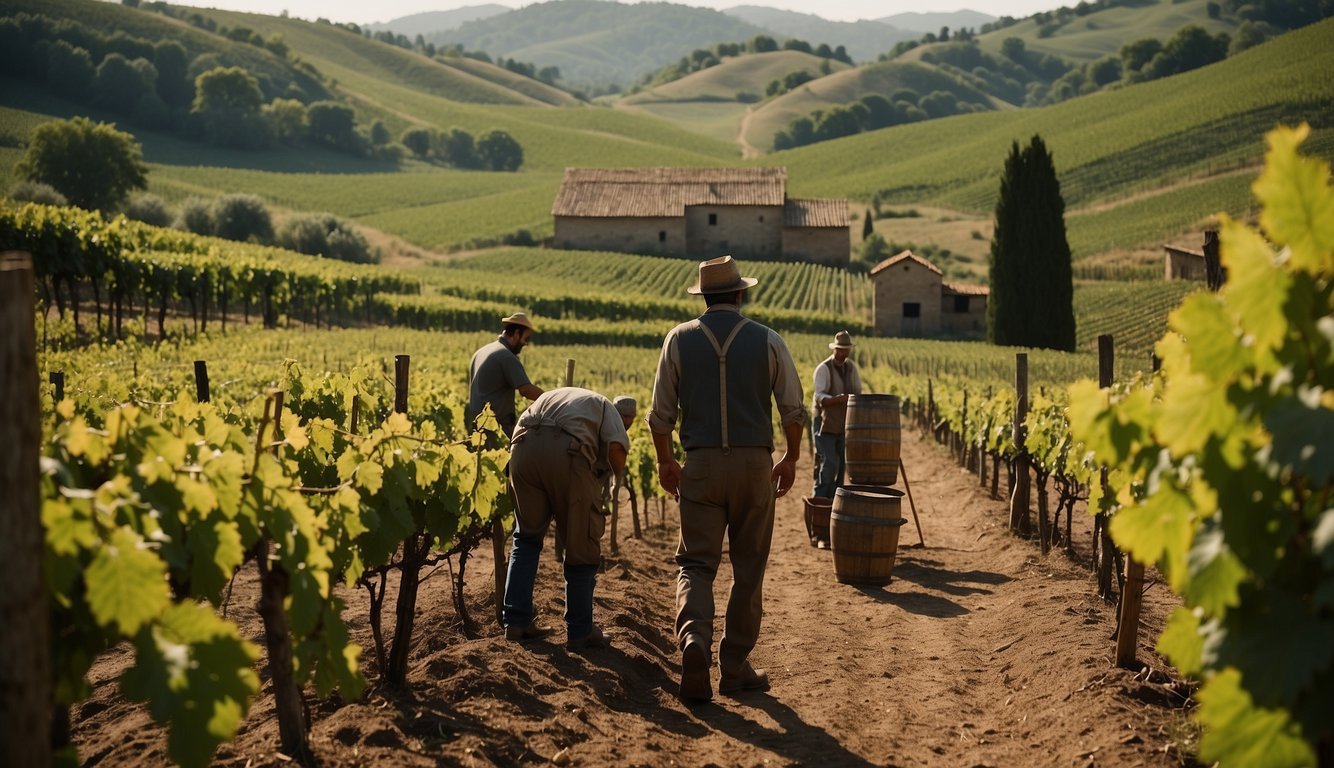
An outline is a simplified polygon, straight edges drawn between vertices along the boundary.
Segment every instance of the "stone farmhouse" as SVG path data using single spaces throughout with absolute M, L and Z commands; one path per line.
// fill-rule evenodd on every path
M 945 283 L 942 271 L 929 262 L 906 250 L 873 266 L 870 272 L 874 288 L 873 319 L 875 334 L 881 336 L 914 337 L 950 337 L 979 338 L 986 336 L 986 308 L 989 292 L 988 287 Z
M 739 259 L 807 261 L 846 267 L 850 257 L 849 213 L 846 199 L 800 199 L 786 197 L 787 170 L 781 167 L 747 168 L 567 168 L 553 206 L 554 227 L 553 246 L 564 249 L 599 250 L 706 259 L 729 254 Z
M 1172 245 L 1164 245 L 1165 257 L 1165 280 L 1191 280 L 1204 281 L 1206 277 L 1205 257 L 1203 252 Z

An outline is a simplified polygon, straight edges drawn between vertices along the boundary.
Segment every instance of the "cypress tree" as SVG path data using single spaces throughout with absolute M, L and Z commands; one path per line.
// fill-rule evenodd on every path
M 874 225 L 872 211 L 868 208 L 865 215 L 862 235 L 863 241 L 874 232 Z
M 989 259 L 990 295 L 987 306 L 988 338 L 994 344 L 1037 347 L 1073 351 L 1075 342 L 1071 256 L 1064 225 L 1064 205 L 1051 154 L 1039 136 L 1034 135 L 1029 145 L 1021 149 L 1015 141 L 1005 164 L 995 216 L 995 227 Z

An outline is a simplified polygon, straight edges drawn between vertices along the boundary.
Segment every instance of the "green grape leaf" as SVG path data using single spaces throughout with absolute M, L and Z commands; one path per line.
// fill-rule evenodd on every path
M 1171 313 L 1169 320 L 1170 327 L 1188 339 L 1191 367 L 1195 372 L 1205 374 L 1215 379 L 1229 379 L 1247 363 L 1246 348 L 1239 343 L 1234 320 L 1227 313 L 1224 305 L 1214 293 L 1199 293 L 1188 297 L 1179 308 Z
M 210 457 L 202 463 L 203 475 L 212 489 L 217 501 L 217 509 L 229 520 L 235 518 L 241 508 L 242 486 L 242 476 L 244 472 L 244 460 L 240 454 L 232 452 L 223 452 Z
M 314 683 L 317 695 L 326 697 L 334 688 L 338 689 L 346 700 L 354 700 L 359 697 L 365 685 L 365 681 L 359 670 L 360 646 L 349 641 L 347 628 L 341 617 L 344 607 L 342 600 L 335 598 L 327 605 L 322 618 L 320 635 L 308 641 L 301 655 L 314 658 Z
M 1228 547 L 1225 541 L 1223 531 L 1214 522 L 1207 522 L 1198 532 L 1187 557 L 1187 567 L 1189 578 L 1183 595 L 1188 605 L 1197 606 L 1210 616 L 1222 616 L 1228 608 L 1238 605 L 1240 599 L 1238 590 L 1239 586 L 1248 576 L 1246 569 Z
M 1272 459 L 1284 468 L 1309 478 L 1315 486 L 1325 486 L 1334 481 L 1334 447 L 1331 443 L 1331 437 L 1334 433 L 1334 411 L 1320 406 L 1318 395 L 1310 405 L 1298 397 L 1284 398 L 1265 414 L 1263 421 L 1272 436 Z
M 218 506 L 218 498 L 210 485 L 186 476 L 181 476 L 176 479 L 176 485 L 180 492 L 183 509 L 195 512 L 199 517 L 204 517 Z
M 77 555 L 80 551 L 93 548 L 98 541 L 97 529 L 88 510 L 86 500 L 77 506 L 67 499 L 59 497 L 49 498 L 43 500 L 41 510 L 41 519 L 48 550 L 58 555 Z
M 1170 615 L 1156 645 L 1157 650 L 1168 658 L 1182 674 L 1193 676 L 1199 675 L 1202 670 L 1201 660 L 1203 640 L 1200 634 L 1200 621 L 1195 612 L 1186 607 L 1176 607 Z
M 139 536 L 127 528 L 118 528 L 112 532 L 110 540 L 98 549 L 86 572 L 87 600 L 91 613 L 100 626 L 109 627 L 114 624 L 126 635 L 132 636 L 145 624 L 161 614 L 171 603 L 165 563 L 147 547 Z
M 1225 390 L 1207 376 L 1195 374 L 1188 374 L 1173 378 L 1166 387 L 1154 432 L 1175 457 L 1185 456 L 1202 451 L 1210 437 L 1217 434 L 1226 434 L 1238 423 L 1237 411 L 1227 399 Z
M 1265 599 L 1258 599 L 1258 593 L 1244 591 L 1240 605 L 1230 610 L 1225 621 L 1205 633 L 1204 663 L 1213 668 L 1234 667 L 1241 671 L 1247 692 L 1263 706 L 1294 701 L 1310 686 L 1314 676 L 1330 664 L 1330 649 L 1334 647 L 1334 620 L 1312 612 L 1313 607 L 1300 597 L 1277 591 L 1265 592 Z
M 1310 127 L 1305 124 L 1297 128 L 1279 128 L 1269 133 L 1267 139 L 1269 144 L 1264 171 L 1251 187 L 1263 207 L 1260 223 L 1277 243 L 1289 245 L 1295 267 L 1306 270 L 1334 270 L 1334 192 L 1330 187 L 1330 170 L 1326 163 L 1302 157 L 1297 152 L 1299 145 L 1309 136 Z
M 1194 508 L 1188 496 L 1169 484 L 1163 483 L 1156 491 L 1137 505 L 1121 509 L 1110 519 L 1109 530 L 1116 543 L 1137 560 L 1144 563 L 1160 563 L 1174 589 L 1180 591 L 1187 577 L 1185 558 L 1189 548 L 1193 531 L 1192 519 Z
M 1258 708 L 1242 685 L 1241 675 L 1234 669 L 1225 669 L 1214 675 L 1196 694 L 1200 704 L 1196 715 L 1205 728 L 1200 744 L 1200 758 L 1206 762 L 1218 761 L 1223 766 L 1264 766 L 1268 768 L 1299 768 L 1316 765 L 1315 755 L 1302 737 L 1299 727 L 1284 710 Z
M 170 725 L 168 751 L 173 761 L 187 768 L 208 766 L 218 745 L 233 738 L 248 709 L 249 700 L 259 692 L 259 679 L 252 667 L 259 657 L 257 649 L 239 636 L 236 626 L 216 616 L 209 608 L 193 603 L 180 603 L 167 610 L 156 624 L 146 627 L 135 636 L 136 664 L 122 676 L 122 688 L 128 699 L 146 702 L 155 721 Z
M 201 521 L 190 528 L 187 537 L 190 554 L 190 580 L 191 594 L 207 598 L 216 605 L 220 602 L 222 591 L 238 567 L 245 561 L 245 549 L 237 527 L 226 522 Z
M 377 494 L 380 490 L 383 483 L 384 469 L 382 465 L 371 462 L 364 462 L 357 467 L 356 474 L 356 485 L 372 495 Z
M 1223 289 L 1227 306 L 1235 315 L 1246 336 L 1257 352 L 1270 352 L 1281 346 L 1288 332 L 1288 321 L 1283 307 L 1291 289 L 1292 279 L 1288 273 L 1278 268 L 1275 257 L 1268 243 L 1257 233 L 1240 223 L 1224 217 L 1220 235 L 1223 262 L 1228 271 L 1228 281 Z

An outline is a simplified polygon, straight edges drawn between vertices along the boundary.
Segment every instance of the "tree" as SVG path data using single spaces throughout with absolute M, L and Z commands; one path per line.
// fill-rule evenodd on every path
M 137 59 L 132 62 L 119 53 L 111 53 L 106 56 L 97 68 L 94 84 L 94 104 L 115 110 L 123 111 L 127 108 L 137 104 L 144 95 L 156 95 L 157 70 L 152 64 L 142 59 Z
M 157 88 L 158 94 L 170 108 L 179 108 L 188 105 L 193 98 L 193 85 L 188 75 L 189 61 L 187 53 L 183 45 L 175 41 L 161 41 L 155 45 L 153 62 L 158 72 Z
M 874 233 L 874 220 L 872 211 L 868 208 L 865 213 L 862 237 L 864 241 Z
M 1051 154 L 1040 137 L 1034 134 L 1029 145 L 1021 150 L 1018 141 L 1014 142 L 1004 168 L 995 216 L 995 227 L 989 260 L 991 291 L 987 306 L 989 340 L 994 344 L 1028 346 L 1073 351 L 1075 342 L 1071 256 L 1064 225 L 1064 204 Z
M 754 53 L 761 53 L 777 51 L 779 47 L 776 41 L 772 37 L 765 35 L 757 35 L 750 40 L 747 44 L 748 49 Z
M 422 127 L 412 127 L 404 131 L 400 140 L 402 144 L 418 158 L 425 158 L 430 152 L 435 139 L 434 132 L 428 128 Z
M 63 40 L 59 40 L 48 47 L 46 74 L 47 81 L 54 91 L 74 100 L 82 102 L 92 93 L 92 84 L 96 74 L 89 52 L 83 48 L 76 48 Z
M 481 137 L 477 143 L 477 155 L 484 166 L 496 171 L 517 171 L 523 161 L 523 151 L 521 145 L 507 132 L 499 130 L 492 130 Z
M 439 135 L 439 145 L 437 152 L 441 159 L 457 168 L 472 168 L 477 166 L 477 158 L 473 136 L 469 133 L 458 128 L 453 128 L 448 133 Z
M 273 135 L 280 142 L 292 144 L 304 137 L 308 129 L 307 111 L 305 105 L 295 99 L 275 99 L 262 109 Z
M 267 140 L 267 126 L 260 112 L 263 97 L 256 79 L 245 70 L 238 67 L 219 67 L 200 73 L 195 80 L 195 97 L 191 111 L 201 119 L 208 141 L 218 145 L 248 147 L 262 146 Z
M 338 150 L 356 150 L 359 144 L 356 128 L 355 114 L 351 108 L 334 101 L 319 101 L 310 105 L 307 110 L 308 122 L 308 136 L 312 140 Z
M 84 116 L 46 123 L 34 130 L 29 147 L 15 169 L 19 177 L 51 185 L 74 205 L 87 209 L 114 209 L 124 201 L 131 190 L 145 188 L 147 169 L 142 160 L 142 149 L 130 134 L 117 130 L 114 124 L 95 123 Z

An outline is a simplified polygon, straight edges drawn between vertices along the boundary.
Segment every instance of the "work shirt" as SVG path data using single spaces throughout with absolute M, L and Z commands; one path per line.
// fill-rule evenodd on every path
M 519 443 L 528 431 L 541 428 L 557 429 L 569 435 L 577 445 L 577 451 L 588 460 L 595 473 L 604 474 L 609 467 L 608 452 L 611 443 L 619 443 L 629 452 L 629 438 L 621 417 L 609 400 L 596 392 L 576 387 L 562 387 L 545 392 L 530 405 L 519 419 L 513 435 L 513 444 Z
M 531 383 L 517 355 L 503 340 L 503 336 L 495 341 L 478 349 L 472 357 L 469 376 L 470 395 L 469 404 L 469 419 L 475 419 L 486 404 L 490 404 L 499 425 L 507 436 L 512 435 L 515 425 L 515 408 L 514 393 L 518 388 Z
M 851 359 L 846 359 L 841 369 L 835 361 L 834 355 L 829 356 L 816 367 L 814 375 L 813 411 L 821 417 L 820 433 L 840 434 L 844 431 L 847 403 L 827 406 L 820 405 L 825 399 L 846 394 L 861 394 L 862 386 L 858 369 Z
M 770 396 L 776 401 L 781 425 L 804 423 L 805 413 L 801 384 L 790 354 L 781 336 L 767 327 L 749 320 L 741 327 L 727 352 L 727 435 L 722 428 L 723 405 L 719 377 L 721 369 L 717 353 L 701 327 L 707 327 L 720 346 L 743 319 L 736 305 L 718 304 L 708 308 L 702 317 L 679 325 L 668 332 L 661 351 L 647 423 L 652 431 L 661 435 L 672 432 L 680 415 L 681 442 L 686 451 L 704 447 L 773 446 L 772 414 Z

